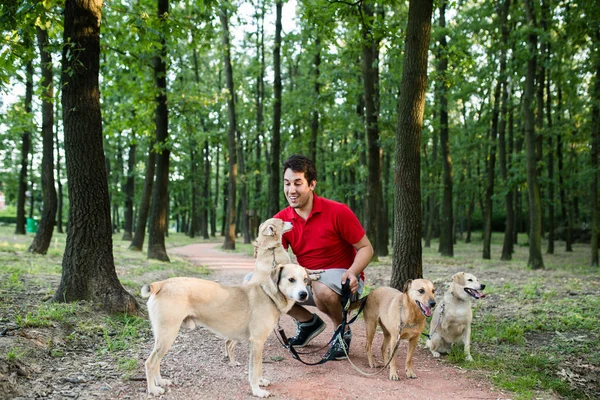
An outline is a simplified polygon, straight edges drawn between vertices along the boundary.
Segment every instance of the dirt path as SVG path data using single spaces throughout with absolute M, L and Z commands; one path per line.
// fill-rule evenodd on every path
M 264 376 L 271 381 L 269 390 L 273 399 L 368 399 L 372 400 L 401 399 L 506 399 L 506 394 L 493 389 L 490 383 L 484 380 L 477 380 L 469 373 L 432 358 L 428 351 L 422 348 L 417 349 L 414 361 L 418 379 L 407 380 L 402 373 L 400 382 L 390 381 L 387 377 L 387 370 L 373 376 L 364 376 L 355 370 L 347 360 L 329 362 L 319 366 L 306 366 L 293 359 L 272 333 L 265 346 L 264 357 Z M 224 357 L 224 341 L 205 329 L 200 328 L 193 331 L 182 329 L 173 347 L 163 360 L 162 374 L 175 382 L 162 398 L 175 399 L 253 399 L 247 379 L 248 348 L 247 344 L 238 345 L 237 356 L 240 366 L 230 367 Z M 245 274 L 252 270 L 254 261 L 251 257 L 219 251 L 220 244 L 196 244 L 170 250 L 170 254 L 176 254 L 200 265 L 208 266 L 213 272 L 211 279 L 226 284 L 239 284 Z M 365 338 L 363 321 L 359 318 L 352 327 L 353 337 L 350 356 L 355 366 L 371 374 L 364 352 Z M 111 398 L 145 398 L 145 381 L 133 380 L 111 387 Z M 315 350 L 326 344 L 333 331 L 329 325 L 327 330 L 315 339 L 305 350 Z M 281 323 L 288 336 L 293 336 L 295 329 L 292 318 L 283 315 Z M 399 372 L 403 372 L 406 342 L 399 347 Z M 317 361 L 326 350 L 322 350 L 314 355 L 304 357 L 309 361 Z M 379 349 L 381 344 L 381 333 L 375 337 L 374 349 Z M 139 356 L 145 358 L 150 351 L 152 343 L 147 344 L 144 354 Z M 380 354 L 376 350 L 375 359 L 381 361 Z

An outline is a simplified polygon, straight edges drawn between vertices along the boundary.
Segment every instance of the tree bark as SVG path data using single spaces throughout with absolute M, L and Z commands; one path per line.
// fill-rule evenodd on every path
M 280 145 L 282 93 L 281 72 L 281 54 L 282 10 L 283 2 L 280 0 L 276 0 L 276 19 L 275 40 L 273 54 L 274 88 L 273 121 L 273 126 L 271 146 L 271 157 L 269 183 L 268 215 L 273 217 L 280 209 L 280 196 L 282 177 L 280 159 L 281 145 Z
M 41 75 L 40 85 L 43 89 L 42 100 L 42 135 L 43 151 L 41 168 L 43 208 L 36 235 L 28 251 L 39 254 L 46 254 L 50 244 L 54 228 L 57 209 L 57 197 L 54 178 L 54 98 L 53 81 L 52 60 L 51 55 L 47 48 L 48 44 L 48 32 L 37 27 L 37 36 L 40 54 L 42 77 Z
M 58 233 L 64 233 L 63 230 L 63 194 L 61 178 L 61 165 L 60 148 L 58 136 L 58 125 L 57 123 L 54 132 L 56 148 L 56 156 L 57 154 L 56 162 L 57 188 L 58 186 L 57 203 L 57 208 L 56 225 Z
M 396 134 L 395 166 L 394 171 L 395 194 L 394 241 L 392 273 L 390 286 L 401 289 L 407 279 L 422 278 L 421 218 L 420 161 L 421 136 L 427 84 L 427 62 L 431 28 L 431 20 L 433 0 L 410 0 L 409 5 L 404 64 L 401 83 Z
M 148 155 L 146 161 L 146 166 L 143 190 L 139 205 L 137 209 L 138 218 L 135 226 L 135 230 L 132 242 L 129 247 L 130 250 L 138 251 L 142 251 L 144 243 L 147 223 L 154 179 L 156 162 L 156 152 L 154 148 L 155 139 L 152 139 L 149 146 Z
M 222 248 L 230 250 L 235 249 L 235 241 L 236 223 L 235 219 L 236 209 L 236 187 L 238 170 L 237 172 L 237 158 L 236 131 L 237 131 L 235 109 L 235 94 L 232 67 L 230 53 L 229 20 L 228 13 L 224 6 L 220 11 L 220 17 L 222 29 L 222 40 L 224 52 L 224 59 L 226 82 L 228 93 L 227 103 L 228 107 L 228 141 L 229 169 L 228 192 L 225 234 L 225 239 Z
M 596 50 L 596 54 L 592 53 L 594 58 L 594 66 L 595 70 L 594 85 L 592 91 L 592 135 L 591 164 L 593 173 L 592 178 L 592 226 L 591 249 L 591 266 L 599 266 L 598 242 L 600 231 L 600 217 L 598 187 L 599 174 L 598 155 L 600 151 L 600 50 Z M 600 29 L 597 28 L 594 34 L 594 40 L 596 48 L 600 48 Z
M 19 176 L 19 181 L 17 201 L 17 208 L 16 227 L 15 234 L 26 235 L 26 216 L 25 208 L 28 179 L 29 156 L 31 145 L 31 133 L 27 127 L 21 136 L 21 166 Z M 29 60 L 26 64 L 26 81 L 25 104 L 25 110 L 27 114 L 31 115 L 32 108 L 33 88 L 33 76 L 34 74 L 33 61 Z M 32 46 L 31 42 L 27 37 L 24 44 L 26 48 Z M 33 197 L 33 192 L 29 194 Z
M 540 269 L 544 267 L 541 249 L 542 218 L 540 194 L 540 189 L 538 179 L 539 176 L 537 168 L 538 163 L 537 142 L 534 120 L 533 108 L 534 104 L 535 79 L 537 64 L 536 47 L 537 49 L 537 37 L 534 30 L 536 25 L 535 21 L 534 8 L 531 0 L 525 0 L 527 19 L 529 26 L 528 40 L 529 58 L 527 64 L 527 73 L 523 98 L 526 153 L 527 181 L 529 205 L 529 219 L 530 223 L 529 232 L 529 253 L 528 266 L 534 269 Z
M 156 161 L 156 175 L 155 182 L 152 188 L 152 194 L 148 232 L 148 258 L 170 262 L 165 245 L 165 238 L 168 228 L 168 222 L 167 209 L 169 200 L 168 194 L 170 150 L 168 143 L 168 114 L 166 73 L 167 75 L 166 25 L 166 19 L 168 15 L 169 4 L 168 0 L 158 0 L 158 16 L 163 28 L 160 40 L 161 44 L 159 54 L 153 58 L 154 70 L 154 77 L 157 90 L 155 119 L 156 129 L 156 145 L 159 149 Z
M 312 112 L 311 134 L 309 142 L 309 156 L 316 164 L 319 126 L 319 115 L 320 79 L 321 48 L 321 43 L 318 31 L 315 35 L 314 73 L 314 94 L 315 96 L 313 114 Z
M 442 216 L 440 226 L 440 235 L 439 250 L 442 256 L 454 257 L 453 249 L 454 241 L 453 228 L 454 224 L 453 205 L 453 176 L 452 161 L 450 153 L 449 127 L 448 120 L 448 91 L 449 85 L 447 77 L 448 64 L 447 43 L 445 31 L 446 26 L 445 13 L 447 5 L 447 1 L 443 0 L 440 9 L 440 18 L 439 22 L 442 33 L 440 38 L 439 49 L 440 58 L 438 64 L 438 78 L 442 83 L 439 91 L 440 97 L 440 144 L 442 156 L 443 174 L 443 187 Z
M 67 0 L 65 5 L 64 42 L 71 44 L 63 46 L 62 71 L 63 93 L 62 98 L 63 120 L 65 140 L 65 154 L 68 180 L 69 214 L 66 245 L 63 258 L 61 281 L 53 300 L 59 302 L 70 302 L 80 300 L 88 300 L 102 304 L 104 309 L 113 312 L 138 313 L 139 307 L 135 298 L 122 287 L 116 274 L 112 250 L 112 243 L 108 181 L 104 164 L 102 121 L 100 108 L 99 75 L 101 0 Z
M 129 146 L 128 157 L 126 182 L 124 188 L 125 200 L 124 223 L 124 231 L 122 240 L 126 240 L 131 241 L 133 237 L 133 206 L 135 191 L 135 166 L 136 160 L 135 156 L 137 147 L 135 143 L 131 143 Z

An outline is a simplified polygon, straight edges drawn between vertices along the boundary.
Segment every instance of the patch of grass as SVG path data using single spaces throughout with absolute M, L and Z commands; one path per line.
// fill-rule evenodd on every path
M 137 370 L 138 366 L 138 360 L 134 358 L 126 357 L 124 358 L 120 358 L 118 361 L 117 366 L 118 364 L 118 369 L 124 373 L 124 379 L 127 379 Z
M 106 325 L 103 329 L 104 346 L 99 349 L 100 354 L 128 349 L 134 341 L 140 338 L 140 331 L 148 331 L 149 327 L 147 321 L 144 319 L 136 316 L 124 314 L 110 316 L 106 320 Z
M 54 325 L 54 323 L 63 323 L 68 319 L 75 316 L 77 305 L 70 303 L 45 303 L 40 306 L 36 312 L 28 312 L 25 314 L 16 314 L 15 319 L 18 325 L 25 328 L 30 327 L 48 327 Z
M 5 358 L 7 361 L 12 362 L 16 361 L 22 358 L 25 352 L 21 349 L 17 348 L 12 348 L 8 350 L 8 351 Z

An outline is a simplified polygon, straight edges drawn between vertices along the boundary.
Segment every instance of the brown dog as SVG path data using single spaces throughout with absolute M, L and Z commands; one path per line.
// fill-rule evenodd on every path
M 161 386 L 171 385 L 170 381 L 162 378 L 160 372 L 160 362 L 173 343 L 182 325 L 193 330 L 197 323 L 225 338 L 237 341 L 250 341 L 249 379 L 253 395 L 259 397 L 267 397 L 270 393 L 258 386 L 268 386 L 269 382 L 262 377 L 262 354 L 264 344 L 270 333 L 276 326 L 281 313 L 285 313 L 297 302 L 305 301 L 308 296 L 307 287 L 310 280 L 305 269 L 295 264 L 277 265 L 268 279 L 260 283 L 252 283 L 240 286 L 226 286 L 210 281 L 194 278 L 173 278 L 147 285 L 142 288 L 141 295 L 149 298 L 147 303 L 149 316 L 155 339 L 154 348 L 145 363 L 148 393 L 154 395 L 159 395 L 165 392 Z
M 254 243 L 256 260 L 254 270 L 251 278 L 248 282 L 260 282 L 269 277 L 273 268 L 279 264 L 287 264 L 291 262 L 289 254 L 282 246 L 282 235 L 292 229 L 292 224 L 277 218 L 270 218 L 262 223 L 259 228 L 257 240 Z
M 413 368 L 413 356 L 419 338 L 425 327 L 427 317 L 432 315 L 432 309 L 436 303 L 434 294 L 435 290 L 431 281 L 425 279 L 407 280 L 402 292 L 390 287 L 381 287 L 376 289 L 368 295 L 363 312 L 366 330 L 366 350 L 370 368 L 375 367 L 372 352 L 372 343 L 376 330 L 378 321 L 383 331 L 384 337 L 381 349 L 384 363 L 387 363 L 396 345 L 400 327 L 401 329 L 400 338 L 408 340 L 409 344 L 406 357 L 405 370 L 407 378 L 416 378 Z M 399 380 L 396 367 L 396 357 L 395 353 L 389 364 L 390 368 L 389 379 L 394 380 Z

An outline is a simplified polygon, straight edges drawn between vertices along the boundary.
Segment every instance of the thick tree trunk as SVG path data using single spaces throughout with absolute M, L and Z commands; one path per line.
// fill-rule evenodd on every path
M 282 177 L 280 160 L 281 144 L 280 145 L 281 127 L 282 88 L 281 77 L 281 56 L 282 10 L 283 2 L 280 0 L 276 0 L 276 19 L 275 40 L 273 54 L 273 60 L 274 82 L 273 89 L 274 93 L 273 116 L 273 126 L 271 146 L 271 160 L 269 171 L 269 186 L 268 213 L 269 217 L 275 215 L 280 209 L 280 196 Z
M 231 250 L 235 249 L 235 241 L 236 223 L 235 219 L 236 209 L 236 187 L 238 170 L 237 172 L 237 158 L 236 131 L 237 131 L 235 109 L 235 95 L 232 66 L 230 55 L 229 18 L 226 8 L 220 9 L 220 17 L 222 29 L 222 41 L 223 45 L 226 82 L 228 93 L 227 103 L 228 107 L 228 138 L 229 172 L 226 221 L 223 249 Z
M 401 289 L 407 279 L 422 278 L 421 218 L 420 163 L 421 136 L 427 83 L 427 62 L 431 28 L 431 20 L 433 0 L 409 0 L 409 6 L 403 74 L 401 83 L 396 134 L 396 143 L 394 177 L 395 189 L 395 212 L 393 262 L 390 286 Z
M 148 258 L 170 262 L 165 245 L 165 238 L 168 228 L 168 215 L 167 217 L 170 150 L 168 143 L 168 120 L 167 87 L 166 77 L 167 69 L 166 63 L 167 59 L 166 40 L 166 20 L 164 20 L 168 14 L 169 4 L 168 0 L 158 0 L 158 16 L 163 26 L 159 55 L 154 57 L 154 77 L 157 90 L 155 119 L 156 127 L 156 145 L 160 148 L 156 161 L 156 175 L 155 182 L 152 188 L 152 194 L 148 232 Z
M 56 172 L 58 192 L 57 199 L 57 208 L 56 225 L 58 233 L 63 233 L 63 194 L 61 178 L 61 165 L 60 148 L 58 136 L 58 122 L 56 124 L 54 132 L 54 136 L 56 148 L 56 156 L 57 154 L 56 163 Z
M 15 234 L 26 235 L 26 216 L 25 208 L 28 179 L 29 156 L 31 144 L 31 132 L 25 131 L 21 136 L 21 166 L 19 176 L 19 181 L 17 201 L 17 208 L 16 227 Z M 33 92 L 33 78 L 34 72 L 33 63 L 30 59 L 26 64 L 26 81 L 25 104 L 25 112 L 31 116 Z M 31 41 L 27 39 L 24 47 L 31 47 Z
M 440 226 L 440 233 L 439 250 L 442 256 L 454 257 L 453 249 L 454 241 L 453 228 L 454 224 L 453 205 L 453 176 L 452 161 L 450 153 L 449 127 L 448 120 L 448 91 L 449 85 L 447 77 L 448 64 L 447 43 L 445 31 L 446 23 L 445 16 L 445 12 L 447 4 L 447 0 L 443 0 L 440 9 L 440 18 L 439 22 L 442 34 L 440 38 L 439 49 L 440 58 L 438 61 L 438 78 L 442 83 L 439 91 L 440 97 L 439 101 L 440 107 L 440 144 L 442 156 L 443 174 L 443 185 L 442 216 Z
M 89 300 L 100 304 L 107 310 L 114 312 L 138 313 L 139 307 L 135 298 L 122 287 L 117 277 L 113 258 L 108 181 L 104 164 L 102 121 L 100 108 L 99 75 L 101 0 L 83 1 L 67 0 L 65 5 L 64 42 L 73 44 L 63 48 L 62 69 L 63 94 L 62 101 L 65 141 L 65 152 L 68 182 L 69 204 L 69 215 L 66 245 L 63 258 L 61 281 L 53 300 L 60 302 L 70 302 L 80 300 Z
M 540 188 L 538 180 L 539 175 L 537 168 L 538 163 L 537 142 L 533 113 L 536 69 L 536 59 L 537 37 L 534 30 L 536 25 L 532 0 L 525 0 L 527 19 L 529 26 L 528 40 L 529 56 L 527 64 L 527 72 L 523 99 L 526 154 L 527 179 L 529 206 L 529 219 L 530 223 L 529 232 L 529 254 L 528 265 L 533 269 L 539 269 L 544 267 L 541 249 L 542 219 L 542 215 L 540 193 Z
M 37 36 L 40 53 L 42 74 L 40 84 L 43 88 L 42 101 L 42 136 L 43 150 L 41 170 L 42 184 L 43 209 L 37 232 L 33 241 L 29 248 L 29 252 L 40 254 L 46 254 L 50 244 L 53 233 L 57 209 L 57 197 L 54 179 L 54 98 L 53 81 L 52 60 L 50 52 L 47 50 L 48 40 L 48 32 L 37 27 Z
M 127 173 L 126 182 L 124 188 L 125 200 L 124 223 L 124 232 L 122 240 L 132 240 L 133 236 L 133 204 L 135 192 L 135 169 L 136 161 L 135 156 L 137 147 L 135 143 L 130 143 L 128 154 Z

